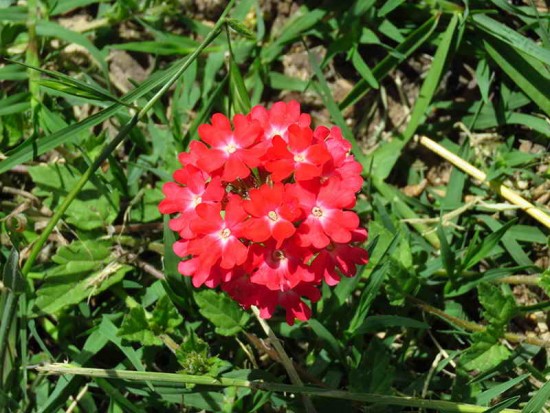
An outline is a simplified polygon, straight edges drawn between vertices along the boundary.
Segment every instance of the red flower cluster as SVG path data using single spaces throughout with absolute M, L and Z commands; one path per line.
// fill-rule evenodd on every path
M 317 127 L 314 131 L 310 127 L 310 116 L 301 112 L 297 101 L 275 103 L 269 110 L 261 106 L 254 107 L 248 115 L 235 115 L 232 125 L 228 118 L 221 114 L 212 115 L 211 124 L 202 124 L 197 131 L 202 141 L 192 141 L 189 152 L 178 155 L 182 166 L 174 175 L 175 182 L 166 183 L 162 189 L 166 197 L 158 207 L 162 214 L 179 214 L 170 221 L 170 228 L 179 233 L 180 238 L 174 245 L 175 254 L 186 259 L 179 264 L 179 272 L 192 278 L 193 285 L 214 288 L 219 286 L 244 307 L 257 306 L 263 318 L 270 318 L 277 306 L 285 307 L 287 322 L 292 325 L 295 319 L 308 320 L 312 311 L 301 298 L 316 302 L 321 298 L 318 287 L 323 280 L 331 287 L 339 282 L 341 275 L 354 276 L 357 264 L 365 264 L 368 259 L 366 251 L 356 245 L 365 241 L 368 233 L 359 226 L 359 217 L 351 210 L 362 184 L 361 166 L 350 153 L 351 145 L 342 136 L 339 128 Z

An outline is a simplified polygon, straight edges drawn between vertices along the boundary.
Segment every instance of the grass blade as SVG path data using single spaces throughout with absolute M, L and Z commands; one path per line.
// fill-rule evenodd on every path
M 453 41 L 458 23 L 459 15 L 455 14 L 451 20 L 446 30 L 441 37 L 441 41 L 435 54 L 431 66 L 419 92 L 419 96 L 415 104 L 411 114 L 410 120 L 405 131 L 400 139 L 395 139 L 379 147 L 372 155 L 376 161 L 373 165 L 373 173 L 383 180 L 387 178 L 398 159 L 402 150 L 406 144 L 413 136 L 425 115 L 429 105 L 432 100 L 440 81 L 454 42 Z
M 51 233 L 69 206 L 86 183 L 100 166 L 111 154 L 128 135 L 133 128 L 148 112 L 162 96 L 175 82 L 181 75 L 200 54 L 203 50 L 218 34 L 223 23 L 223 19 L 235 2 L 232 0 L 228 4 L 219 20 L 192 55 L 182 63 L 171 77 L 166 81 L 162 87 L 147 103 L 141 110 L 137 113 L 122 127 L 117 135 L 102 151 L 82 175 L 79 181 L 71 190 L 64 200 L 62 204 L 58 207 L 40 236 L 33 246 L 26 262 L 22 270 L 23 275 L 28 274 L 41 249 Z
M 284 384 L 220 377 L 197 376 L 184 374 L 149 372 L 142 372 L 122 370 L 113 370 L 77 367 L 69 364 L 62 364 L 58 363 L 36 367 L 39 372 L 51 374 L 59 374 L 80 375 L 110 379 L 137 381 L 144 381 L 148 380 L 167 383 L 175 383 L 184 386 L 191 384 L 225 387 L 231 386 L 278 392 L 309 394 L 313 396 L 350 400 L 366 403 L 375 403 L 381 405 L 391 405 L 415 407 L 443 411 L 463 413 L 481 413 L 487 411 L 486 407 L 448 401 L 430 400 L 411 397 L 403 397 L 387 395 L 351 392 L 306 386 L 299 386 Z M 520 413 L 516 409 L 504 409 L 502 413 Z
M 396 66 L 405 60 L 423 44 L 426 42 L 436 28 L 439 21 L 440 15 L 435 15 L 428 20 L 421 26 L 409 35 L 401 44 L 396 47 L 395 52 L 389 54 L 379 63 L 373 68 L 372 72 L 375 79 L 379 82 Z M 369 83 L 362 78 L 354 87 L 339 105 L 340 109 L 342 110 L 354 104 L 366 94 L 370 89 Z
M 478 245 L 472 248 L 469 248 L 460 266 L 462 271 L 467 270 L 490 254 L 493 249 L 499 242 L 505 234 L 510 227 L 515 224 L 515 219 L 507 223 L 500 228 L 496 231 L 492 233 L 488 236 Z
M 550 381 L 547 381 L 537 392 L 533 397 L 522 410 L 521 413 L 537 413 L 542 411 L 546 403 L 550 398 Z
M 550 88 L 548 88 L 549 80 L 548 72 L 543 65 L 539 62 L 529 58 L 514 49 L 507 44 L 493 38 L 487 38 L 484 42 L 485 49 L 494 62 L 509 76 L 511 80 L 533 100 L 543 112 L 550 116 Z
M 515 30 L 495 20 L 484 14 L 474 14 L 472 19 L 477 27 L 506 43 L 507 43 L 515 49 L 521 51 L 547 65 L 550 65 L 550 51 L 536 44 L 533 40 L 521 35 Z

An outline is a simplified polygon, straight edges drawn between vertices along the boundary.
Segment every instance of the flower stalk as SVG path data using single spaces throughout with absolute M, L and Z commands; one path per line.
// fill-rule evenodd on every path
M 148 381 L 179 384 L 183 386 L 190 384 L 220 387 L 237 387 L 281 393 L 287 393 L 306 394 L 312 396 L 331 398 L 383 405 L 389 405 L 431 409 L 442 411 L 464 413 L 481 413 L 487 411 L 488 407 L 448 401 L 421 399 L 421 398 L 363 393 L 359 393 L 306 386 L 301 386 L 221 377 L 217 378 L 206 376 L 199 376 L 182 374 L 90 368 L 77 367 L 69 364 L 54 363 L 36 367 L 37 371 L 46 374 L 69 375 L 78 375 L 96 378 L 136 381 Z M 502 409 L 502 413 L 520 413 L 515 409 Z

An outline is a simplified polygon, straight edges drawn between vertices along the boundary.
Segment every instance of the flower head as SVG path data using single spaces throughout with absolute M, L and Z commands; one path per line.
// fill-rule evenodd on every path
M 359 246 L 367 239 L 366 231 L 360 227 L 359 217 L 351 209 L 355 206 L 357 192 L 362 187 L 361 166 L 350 152 L 351 144 L 345 140 L 338 127 L 310 129 L 310 116 L 302 113 L 296 101 L 275 103 L 270 109 L 256 105 L 248 115 L 236 115 L 231 121 L 221 113 L 213 115 L 210 123 L 198 127 L 199 140 L 191 142 L 188 152 L 178 155 L 182 168 L 173 173 L 175 182 L 168 182 L 162 187 L 165 198 L 159 205 L 160 213 L 177 215 L 170 220 L 170 228 L 178 233 L 180 238 L 174 245 L 174 252 L 182 258 L 178 268 L 183 275 L 192 277 L 193 286 L 220 287 L 245 308 L 255 305 L 263 318 L 270 318 L 279 306 L 285 308 L 287 322 L 292 325 L 295 319 L 306 320 L 311 317 L 311 309 L 304 299 L 312 303 L 320 299 L 319 285 L 323 282 L 331 286 L 338 284 L 341 275 L 355 276 L 357 266 L 368 262 L 367 252 Z

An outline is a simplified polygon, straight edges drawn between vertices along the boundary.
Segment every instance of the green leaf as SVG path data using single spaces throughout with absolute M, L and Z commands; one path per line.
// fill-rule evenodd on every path
M 309 62 L 318 80 L 318 89 L 322 99 L 330 114 L 332 119 L 340 128 L 344 137 L 352 144 L 352 149 L 353 153 L 359 162 L 366 166 L 366 158 L 357 142 L 355 136 L 346 122 L 342 113 L 335 101 L 328 83 L 325 78 L 315 55 L 308 50 L 308 54 Z
M 506 250 L 516 262 L 519 266 L 530 266 L 534 265 L 526 252 L 522 248 L 520 244 L 507 232 L 503 236 L 501 240 L 502 244 Z M 486 224 L 493 233 L 499 231 L 504 226 L 495 219 L 488 215 L 484 214 L 482 215 L 476 215 L 475 218 Z M 512 226 L 509 230 L 514 227 Z
M 372 268 L 366 288 L 362 292 L 359 304 L 350 322 L 347 332 L 350 335 L 354 335 L 356 330 L 360 327 L 367 315 L 370 308 L 380 289 L 388 271 L 390 261 L 385 258 L 389 256 L 397 245 L 399 238 L 397 233 L 382 252 L 380 258 Z M 361 278 L 363 278 L 363 274 L 361 274 Z M 367 269 L 370 265 L 366 267 Z
M 158 221 L 162 216 L 158 210 L 158 205 L 164 197 L 162 191 L 158 188 L 144 188 L 143 196 L 132 208 L 130 214 L 130 218 L 132 222 L 138 222 L 142 223 Z
M 23 22 L 27 21 L 27 8 L 22 6 L 14 6 L 10 7 L 0 8 L 0 21 Z
M 249 112 L 251 108 L 251 104 L 249 95 L 239 69 L 233 58 L 231 58 L 229 64 L 229 81 L 231 96 L 231 100 L 235 113 L 239 113 L 244 114 Z
M 519 32 L 493 19 L 485 14 L 473 14 L 471 17 L 476 26 L 502 41 L 507 43 L 515 49 L 520 51 L 534 58 L 547 65 L 550 65 L 550 51 L 540 46 L 532 40 L 518 33 Z
M 550 380 L 543 385 L 529 401 L 524 407 L 521 412 L 524 413 L 538 413 L 542 411 L 545 405 L 550 398 Z
M 215 331 L 219 334 L 226 336 L 230 336 L 235 335 L 243 329 L 250 317 L 250 316 L 239 307 L 237 303 L 232 300 L 225 294 L 216 292 L 212 290 L 205 290 L 193 293 L 196 302 L 199 307 L 199 312 L 215 326 Z
M 393 53 L 389 54 L 373 68 L 372 72 L 376 80 L 379 82 L 386 77 L 391 70 L 406 59 L 423 44 L 427 41 L 437 26 L 440 16 L 435 14 L 421 26 L 413 31 L 404 41 L 397 46 Z M 370 89 L 370 84 L 362 78 L 354 87 L 339 105 L 340 109 L 342 110 L 354 104 L 366 94 Z
M 123 105 L 127 104 L 113 96 L 106 90 L 94 84 L 89 84 L 72 77 L 56 71 L 43 69 L 39 67 L 20 62 L 14 61 L 7 59 L 9 61 L 19 65 L 39 72 L 47 75 L 54 79 L 40 79 L 39 84 L 52 89 L 75 96 L 103 101 L 107 101 L 116 102 Z
M 377 13 L 378 17 L 383 17 L 391 12 L 402 4 L 406 0 L 387 0 L 384 4 L 378 11 Z
M 114 261 L 107 244 L 103 242 L 93 241 L 75 241 L 67 246 L 62 246 L 52 260 L 59 265 L 45 271 L 44 283 L 38 291 L 35 303 L 35 311 L 39 313 L 52 314 L 69 305 L 74 305 L 100 293 L 123 279 L 125 274 L 133 268 Z
M 462 356 L 460 360 L 461 366 L 465 369 L 469 371 L 475 370 L 479 372 L 484 372 L 491 369 L 510 357 L 511 353 L 504 345 L 500 344 L 496 338 L 490 332 L 481 332 L 473 335 L 474 341 L 472 345 Z
M 103 228 L 112 223 L 118 215 L 119 201 L 119 192 L 109 190 L 97 179 L 87 181 L 82 190 L 66 211 L 67 221 L 80 229 L 87 230 L 98 228 Z M 29 172 L 36 186 L 32 193 L 40 197 L 45 197 L 44 202 L 53 211 L 62 201 L 72 187 L 76 185 L 81 175 L 79 170 L 72 166 L 65 164 L 52 164 L 50 165 L 40 165 L 29 168 Z
M 226 18 L 225 20 L 228 25 L 234 30 L 242 36 L 248 39 L 252 40 L 256 40 L 256 35 L 241 22 L 240 20 L 232 18 Z
M 489 99 L 490 81 L 491 83 L 490 74 L 490 70 L 486 60 L 484 59 L 479 61 L 476 70 L 476 81 L 479 88 L 484 103 L 487 104 L 489 103 Z
M 357 71 L 362 77 L 373 89 L 379 89 L 379 84 L 377 80 L 374 76 L 371 70 L 362 58 L 357 49 L 355 49 L 352 54 L 352 63 L 354 67 Z
M 546 294 L 546 295 L 550 297 L 550 268 L 548 269 L 547 269 L 542 273 L 541 277 L 538 282 L 538 285 L 543 289 Z
M 447 237 L 443 228 L 440 223 L 437 229 L 438 238 L 439 238 L 441 246 L 441 258 L 446 271 L 451 281 L 454 281 L 455 273 L 455 254 L 447 241 Z
M 547 69 L 539 62 L 525 55 L 499 40 L 490 37 L 483 41 L 485 48 L 492 59 L 510 78 L 521 90 L 533 100 L 544 113 L 550 116 L 550 91 L 547 86 L 550 79 Z
M 308 324 L 312 329 L 317 336 L 328 346 L 326 350 L 332 351 L 333 354 L 341 360 L 345 360 L 345 356 L 342 350 L 342 345 L 327 328 L 318 321 L 314 319 L 308 320 Z
M 53 16 L 66 13 L 77 8 L 84 7 L 92 4 L 105 2 L 108 0 L 64 0 L 62 1 L 56 1 L 52 2 L 53 6 L 50 12 L 50 15 Z
M 352 391 L 359 392 L 365 392 L 381 394 L 387 394 L 391 391 L 391 387 L 395 374 L 395 368 L 392 364 L 391 360 L 391 356 L 381 339 L 373 338 L 370 343 L 363 353 L 359 365 L 351 370 L 350 375 L 350 387 Z
M 515 377 L 505 382 L 498 384 L 491 388 L 476 396 L 476 403 L 483 405 L 487 405 L 495 398 L 499 398 L 508 390 L 514 387 L 518 384 L 525 380 L 531 374 L 528 373 Z
M 7 153 L 8 158 L 0 161 L 0 174 L 4 173 L 15 166 L 28 161 L 60 145 L 73 142 L 79 134 L 103 122 L 113 116 L 125 106 L 116 103 L 77 123 L 38 139 L 28 139 L 22 144 L 13 150 Z M 185 63 L 185 59 L 183 59 L 164 71 L 156 73 L 134 90 L 130 92 L 120 100 L 126 103 L 134 101 L 147 94 L 156 88 L 166 83 L 180 68 Z
M 178 362 L 182 368 L 179 373 L 201 375 L 218 376 L 221 370 L 227 367 L 227 363 L 216 357 L 210 357 L 209 354 L 210 349 L 207 343 L 195 335 L 195 333 L 191 333 L 185 337 L 184 341 L 176 351 L 175 355 Z
M 498 413 L 511 406 L 517 403 L 517 401 L 522 397 L 518 396 L 516 396 L 504 400 L 498 403 L 497 403 L 490 408 L 485 411 L 485 413 Z
M 460 267 L 462 271 L 469 269 L 483 259 L 486 258 L 497 245 L 510 227 L 515 224 L 515 220 L 511 220 L 496 231 L 491 233 L 478 244 L 473 242 L 470 245 L 461 263 Z
M 504 294 L 500 287 L 487 283 L 480 283 L 477 288 L 479 300 L 484 308 L 484 317 L 494 326 L 502 327 L 507 324 L 512 317 L 516 314 L 517 308 L 515 300 L 513 296 Z
M 25 281 L 21 273 L 19 266 L 19 255 L 18 251 L 14 248 L 12 248 L 3 269 L 2 281 L 4 286 L 8 289 L 15 294 L 22 294 L 25 290 Z
M 72 376 L 68 375 L 62 380 L 58 380 L 54 388 L 48 396 L 47 400 L 42 401 L 38 411 L 40 413 L 56 413 L 64 406 L 71 395 L 77 393 L 81 382 L 77 376 Z M 81 350 L 77 351 L 77 355 L 71 362 L 77 365 L 83 365 L 91 358 L 102 350 L 108 344 L 108 339 L 101 334 L 98 330 L 94 330 L 87 338 Z
M 83 47 L 88 51 L 95 61 L 105 74 L 108 73 L 107 65 L 105 59 L 106 53 L 99 50 L 85 35 L 75 32 L 60 25 L 54 22 L 43 19 L 40 19 L 36 25 L 36 33 L 40 36 L 57 38 L 67 42 L 77 44 Z
M 164 295 L 157 302 L 152 314 L 151 324 L 154 331 L 158 331 L 164 333 L 171 334 L 175 332 L 177 327 L 183 323 L 183 319 L 178 311 L 174 306 L 168 296 Z
M 145 346 L 162 346 L 163 342 L 151 329 L 144 310 L 143 307 L 134 307 L 126 314 L 126 315 L 116 335 L 127 341 L 138 342 Z

